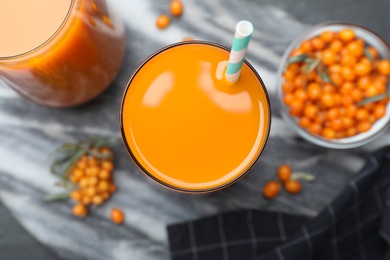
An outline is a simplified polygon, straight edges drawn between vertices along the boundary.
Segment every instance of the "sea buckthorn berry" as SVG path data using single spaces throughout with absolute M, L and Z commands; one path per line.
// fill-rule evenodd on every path
M 357 63 L 357 58 L 354 56 L 348 53 L 349 54 L 342 55 L 341 58 L 341 64 L 345 66 L 355 66 Z
M 343 95 L 342 98 L 342 102 L 341 102 L 344 106 L 348 106 L 353 104 L 354 102 L 354 101 L 351 95 Z
M 368 119 L 369 115 L 368 111 L 367 110 L 363 108 L 359 108 L 356 113 L 356 119 L 360 121 L 363 121 Z
M 349 137 L 353 136 L 357 134 L 357 131 L 355 127 L 351 127 L 346 130 L 346 135 Z
M 181 1 L 179 0 L 173 0 L 172 2 L 171 0 L 170 6 L 170 10 L 171 14 L 175 17 L 178 17 L 182 15 L 183 11 L 183 5 Z
M 325 45 L 324 41 L 320 38 L 319 37 L 315 37 L 310 40 L 311 42 L 311 44 L 315 50 L 319 51 L 323 49 L 324 49 Z
M 305 78 L 301 75 L 297 75 L 294 79 L 293 83 L 294 83 L 295 86 L 299 88 L 303 88 L 305 82 Z
M 333 95 L 329 93 L 324 93 L 321 98 L 321 100 L 322 104 L 326 107 L 330 107 L 334 106 L 335 102 L 335 100 Z
M 88 166 L 98 166 L 99 163 L 96 157 L 91 157 L 93 156 L 89 157 L 88 158 Z
M 96 195 L 96 188 L 94 187 L 88 187 L 87 189 L 86 187 L 85 194 L 85 195 L 91 198 Z
M 263 191 L 263 196 L 268 199 L 272 199 L 276 197 L 280 192 L 281 186 L 280 188 L 280 183 L 275 181 L 270 181 L 264 186 Z
M 289 106 L 291 105 L 294 99 L 294 95 L 290 93 L 286 94 L 285 94 L 283 98 L 285 104 Z
M 104 200 L 103 200 L 102 196 L 96 195 L 92 198 L 92 203 L 95 205 L 100 205 L 102 204 Z
M 111 184 L 110 186 L 110 190 L 108 190 L 112 193 L 116 192 L 117 188 L 115 184 Z
M 108 160 L 104 160 L 101 164 L 102 168 L 107 169 L 105 170 L 112 171 L 114 169 L 114 165 L 112 161 Z
M 306 53 L 310 53 L 313 49 L 313 47 L 310 41 L 306 41 L 302 42 L 300 49 Z
M 295 72 L 291 70 L 289 70 L 289 69 L 285 71 L 283 75 L 285 79 L 286 82 L 293 82 L 293 81 L 295 78 Z
M 343 48 L 343 44 L 340 40 L 336 40 L 332 42 L 331 41 L 329 48 L 335 53 L 340 53 Z
M 389 76 L 390 74 L 390 61 L 388 60 L 382 60 L 379 62 L 378 69 L 379 73 L 383 74 L 381 75 Z
M 73 215 L 77 216 L 78 217 L 85 217 L 87 214 L 87 208 L 82 204 L 77 204 L 73 207 L 72 211 Z
M 102 197 L 104 201 L 108 199 L 109 199 L 110 195 L 110 193 L 108 192 L 102 192 L 101 194 L 101 198 Z
M 354 56 L 359 58 L 360 57 L 363 55 L 363 47 L 364 47 L 361 42 L 357 41 L 352 41 L 354 42 L 350 42 L 347 46 L 348 53 L 349 53 Z
M 72 200 L 77 201 L 81 201 L 82 197 L 82 192 L 81 194 L 80 190 L 75 190 L 71 192 L 70 196 Z
M 341 119 L 340 118 L 336 118 L 331 121 L 331 126 L 333 130 L 338 131 L 342 130 L 343 128 L 343 123 Z
M 295 180 L 288 180 L 284 185 L 285 190 L 291 194 L 298 194 L 301 190 L 301 183 L 299 181 Z
M 113 208 L 111 212 L 111 219 L 113 223 L 117 224 L 121 224 L 123 223 L 125 219 L 125 215 L 124 214 L 121 210 L 117 208 Z
M 342 124 L 344 129 L 348 129 L 354 125 L 354 122 L 352 118 L 350 117 L 345 116 L 341 118 Z
M 322 32 L 320 36 L 321 40 L 322 40 L 327 43 L 328 43 L 332 42 L 335 38 L 336 36 L 334 32 L 330 31 L 326 31 Z
M 289 107 L 290 107 L 290 114 L 296 116 L 300 116 L 302 112 L 304 107 L 303 102 L 302 100 L 296 99 L 294 100 L 293 100 Z
M 293 50 L 290 54 L 290 57 L 298 56 L 299 55 L 304 54 L 304 51 L 298 48 L 298 49 Z
M 382 117 L 386 114 L 386 106 L 382 104 L 379 104 L 375 106 L 374 111 L 374 116 L 378 119 Z
M 368 121 L 364 121 L 359 123 L 358 122 L 357 128 L 358 132 L 367 132 L 369 129 L 370 131 L 371 125 Z
M 344 80 L 343 78 L 340 74 L 336 73 L 331 73 L 333 74 L 329 74 L 331 75 L 329 76 L 333 84 L 337 86 L 341 86 L 343 84 Z
M 367 120 L 371 125 L 374 124 L 374 123 L 376 120 L 377 119 L 374 114 L 370 114 Z
M 317 83 L 310 83 L 308 86 L 307 91 L 309 98 L 314 101 L 319 99 L 321 95 L 321 86 Z
M 356 76 L 353 69 L 349 67 L 346 66 L 342 68 L 341 74 L 344 80 L 347 81 L 354 81 L 356 77 Z
M 367 87 L 371 82 L 370 77 L 368 76 L 361 76 L 360 78 L 359 76 L 358 83 L 358 87 L 362 89 L 366 89 Z
M 366 48 L 368 49 L 367 50 L 371 55 L 374 59 L 377 59 L 379 55 L 378 52 L 374 47 L 370 46 Z
M 372 68 L 372 65 L 368 63 L 364 62 L 359 62 L 359 63 L 355 65 L 354 70 L 355 70 L 355 74 L 359 76 L 363 76 L 367 75 L 371 72 Z
M 365 92 L 365 96 L 367 97 L 371 97 L 375 96 L 379 94 L 377 87 L 373 84 L 370 84 L 367 88 Z
M 342 66 L 339 64 L 335 64 L 331 65 L 328 69 L 329 73 L 341 73 Z
M 311 123 L 311 120 L 307 117 L 301 117 L 299 120 L 299 124 L 302 128 L 306 128 L 310 127 Z
M 333 108 L 329 109 L 326 113 L 326 117 L 328 120 L 332 120 L 338 118 L 340 114 L 339 113 L 340 110 L 337 108 Z
M 110 184 L 106 181 L 103 180 L 99 182 L 98 186 L 98 190 L 102 192 L 109 191 L 110 189 Z
M 344 82 L 341 86 L 340 92 L 343 94 L 350 94 L 355 87 L 354 83 L 350 82 Z
M 159 16 L 156 21 L 156 25 L 159 29 L 163 29 L 167 28 L 170 23 L 170 19 L 168 15 L 164 14 L 163 14 Z
M 87 159 L 82 159 L 84 160 L 79 160 L 76 165 L 77 168 L 81 170 L 83 170 L 87 168 Z
M 82 188 L 84 188 L 88 186 L 89 184 L 88 178 L 85 177 L 81 179 L 79 183 L 79 186 Z
M 328 139 L 334 139 L 335 137 L 335 131 L 333 129 L 329 128 L 325 128 L 324 130 L 323 128 L 322 135 L 322 136 Z
M 97 176 L 98 172 L 99 172 L 99 168 L 96 166 L 91 166 L 93 167 L 89 167 L 85 170 L 85 174 L 88 176 Z
M 293 92 L 295 88 L 293 84 L 289 82 L 286 82 L 282 85 L 282 89 L 284 93 L 289 93 Z
M 333 93 L 337 90 L 336 89 L 332 84 L 326 83 L 328 84 L 324 84 L 322 87 L 322 92 L 325 93 Z
M 91 177 L 88 179 L 89 185 L 90 186 L 96 186 L 98 182 L 98 178 L 96 177 Z
M 105 169 L 101 169 L 99 172 L 99 178 L 102 180 L 106 180 L 110 178 L 111 177 L 111 173 L 107 170 Z
M 317 106 L 309 104 L 310 105 L 307 105 L 304 109 L 304 115 L 309 118 L 313 119 L 314 118 L 318 115 L 319 110 L 318 110 Z
M 326 65 L 330 65 L 334 64 L 336 60 L 336 56 L 334 52 L 333 51 L 329 49 L 330 50 L 324 50 L 321 55 L 321 59 L 324 64 Z
M 290 166 L 286 164 L 282 164 L 284 165 L 280 165 L 277 171 L 278 177 L 280 181 L 285 182 L 289 180 L 291 178 L 292 170 Z
M 319 135 L 321 133 L 322 129 L 322 128 L 321 124 L 317 123 L 312 124 L 309 128 L 309 132 L 315 135 Z
M 338 35 L 341 40 L 346 43 L 346 42 L 350 42 L 351 41 L 355 38 L 355 34 L 353 30 L 347 28 L 340 31 Z
M 363 93 L 360 89 L 356 88 L 351 91 L 351 95 L 355 102 L 358 102 L 362 100 L 363 98 Z

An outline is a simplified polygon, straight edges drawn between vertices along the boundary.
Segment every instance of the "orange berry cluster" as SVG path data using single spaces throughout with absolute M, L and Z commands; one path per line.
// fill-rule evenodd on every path
M 72 182 L 78 185 L 78 189 L 72 191 L 70 195 L 71 199 L 77 202 L 72 211 L 74 215 L 81 217 L 87 216 L 87 206 L 92 204 L 98 206 L 110 198 L 111 194 L 116 191 L 116 186 L 113 181 L 112 174 L 114 167 L 112 160 L 112 151 L 108 148 L 102 148 L 94 150 L 100 153 L 109 155 L 110 159 L 99 159 L 95 156 L 91 155 L 83 155 L 76 163 L 71 172 L 69 177 Z
M 390 74 L 390 60 L 380 59 L 377 49 L 368 45 L 363 39 L 356 37 L 354 30 L 346 28 L 338 32 L 326 31 L 315 37 L 304 41 L 290 55 L 290 59 L 298 55 L 305 55 L 312 61 L 317 60 L 318 68 L 308 72 L 308 65 L 304 62 L 294 62 L 287 67 L 283 74 L 284 82 L 282 86 L 284 103 L 288 106 L 290 114 L 297 118 L 300 126 L 313 134 L 329 139 L 337 139 L 354 136 L 360 133 L 368 131 L 376 121 L 385 115 L 388 98 L 386 99 L 388 78 Z M 378 96 L 384 94 L 384 99 L 363 104 L 362 101 L 367 101 L 374 96 Z M 320 69 L 322 67 L 322 76 Z
M 171 15 L 175 17 L 179 17 L 182 15 L 184 7 L 183 4 L 180 0 L 172 0 L 170 4 L 170 11 Z M 156 25 L 159 29 L 163 29 L 167 28 L 170 23 L 171 19 L 167 14 L 163 14 L 159 16 L 156 21 Z
M 285 185 L 284 186 L 285 190 L 291 194 L 298 194 L 301 190 L 301 183 L 297 180 L 291 179 L 292 174 L 292 170 L 290 166 L 285 164 L 279 166 L 277 173 L 278 177 L 278 180 L 271 181 L 265 184 L 263 188 L 263 196 L 268 199 L 272 199 L 274 198 L 280 193 L 281 189 L 281 183 Z

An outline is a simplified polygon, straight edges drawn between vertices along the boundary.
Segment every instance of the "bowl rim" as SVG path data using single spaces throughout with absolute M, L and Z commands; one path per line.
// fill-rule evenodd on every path
M 264 151 L 269 138 L 271 127 L 272 116 L 270 98 L 266 87 L 263 80 L 252 65 L 244 58 L 244 62 L 253 72 L 259 81 L 266 97 L 269 122 L 266 131 L 265 140 L 254 161 L 240 174 L 235 177 L 235 178 L 224 184 L 207 189 L 191 189 L 178 187 L 167 183 L 159 179 L 145 169 L 142 165 L 136 158 L 127 142 L 123 124 L 123 109 L 126 96 L 132 81 L 145 64 L 159 54 L 167 50 L 178 46 L 194 44 L 201 44 L 213 46 L 230 52 L 229 48 L 223 45 L 209 41 L 197 40 L 192 40 L 190 41 L 185 41 L 173 43 L 159 49 L 147 57 L 137 68 L 130 77 L 123 91 L 118 113 L 119 121 L 118 119 L 122 142 L 124 145 L 128 154 L 138 168 L 146 175 L 158 184 L 159 184 L 166 188 L 183 193 L 194 194 L 201 194 L 214 192 L 225 188 L 235 183 L 241 179 L 254 167 Z
M 379 129 L 375 132 L 361 140 L 356 140 L 349 143 L 342 143 L 331 141 L 321 137 L 312 134 L 298 125 L 295 118 L 288 113 L 288 109 L 283 100 L 283 92 L 281 87 L 283 83 L 283 73 L 285 65 L 291 51 L 295 48 L 311 34 L 317 30 L 324 29 L 330 26 L 342 26 L 356 28 L 374 36 L 386 49 L 389 55 L 388 57 L 390 60 L 390 45 L 377 33 L 363 26 L 347 22 L 339 21 L 333 21 L 331 22 L 326 22 L 315 25 L 306 30 L 293 40 L 291 44 L 287 48 L 283 54 L 277 71 L 276 78 L 277 97 L 279 110 L 281 111 L 282 116 L 294 130 L 296 132 L 302 137 L 309 142 L 323 147 L 335 149 L 350 149 L 362 146 L 376 139 L 384 133 L 390 126 L 390 118 L 387 118 L 387 122 Z M 389 92 L 390 83 L 387 84 L 387 91 Z M 386 120 L 386 118 L 382 118 L 378 120 Z M 347 139 L 346 137 L 339 140 Z M 389 110 L 390 103 L 389 102 L 388 107 Z

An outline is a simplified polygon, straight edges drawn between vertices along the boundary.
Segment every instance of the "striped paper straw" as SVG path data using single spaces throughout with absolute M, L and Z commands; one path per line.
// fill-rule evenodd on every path
M 236 26 L 235 36 L 229 58 L 229 60 L 225 74 L 227 81 L 234 83 L 239 79 L 243 62 L 246 56 L 247 48 L 253 32 L 253 25 L 250 21 L 242 20 Z

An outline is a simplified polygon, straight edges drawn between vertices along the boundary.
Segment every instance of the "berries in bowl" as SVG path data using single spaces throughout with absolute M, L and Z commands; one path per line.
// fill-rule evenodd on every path
M 390 50 L 388 46 L 379 36 L 367 29 L 355 25 L 340 23 L 331 23 L 315 26 L 296 39 L 289 47 L 283 56 L 278 72 L 277 79 L 278 97 L 282 115 L 299 134 L 307 140 L 318 145 L 331 148 L 343 149 L 357 147 L 372 141 L 387 129 L 390 120 L 389 105 Z

